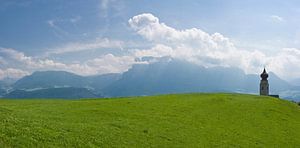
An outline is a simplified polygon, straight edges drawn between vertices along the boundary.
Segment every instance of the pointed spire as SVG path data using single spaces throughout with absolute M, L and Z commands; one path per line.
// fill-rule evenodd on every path
M 261 75 L 260 75 L 262 79 L 263 80 L 267 80 L 268 76 L 267 72 L 266 71 L 265 66 L 264 69 Z
M 266 65 L 264 65 L 264 68 L 263 73 L 266 73 Z

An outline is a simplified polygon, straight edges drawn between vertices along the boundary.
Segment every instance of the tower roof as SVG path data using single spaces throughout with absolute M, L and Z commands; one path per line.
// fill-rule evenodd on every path
M 268 74 L 265 69 L 265 67 L 261 75 L 259 76 L 263 79 L 261 80 L 267 80 L 268 76 Z

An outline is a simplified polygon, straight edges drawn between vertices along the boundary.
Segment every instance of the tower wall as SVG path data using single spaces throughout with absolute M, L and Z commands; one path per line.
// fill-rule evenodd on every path
M 268 80 L 261 80 L 260 85 L 260 95 L 269 95 L 269 85 Z

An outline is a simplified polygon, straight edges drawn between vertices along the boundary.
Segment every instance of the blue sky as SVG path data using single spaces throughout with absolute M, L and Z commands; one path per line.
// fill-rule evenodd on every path
M 138 64 L 136 59 L 145 56 L 170 56 L 187 60 L 205 66 L 232 66 L 241 68 L 247 73 L 256 73 L 261 71 L 261 67 L 265 66 L 269 69 L 285 79 L 291 79 L 300 77 L 299 63 L 300 55 L 300 29 L 298 16 L 300 16 L 300 2 L 293 0 L 286 1 L 272 0 L 261 1 L 257 0 L 246 1 L 232 0 L 188 0 L 184 1 L 170 0 L 161 1 L 135 0 L 126 1 L 116 0 L 75 0 L 71 1 L 63 0 L 0 0 L 0 17 L 1 21 L 0 28 L 0 78 L 11 77 L 17 78 L 31 73 L 37 70 L 64 70 L 83 75 L 90 75 L 114 72 L 124 72 L 133 64 Z M 134 23 L 129 21 L 138 15 Z M 160 41 L 155 39 L 161 37 Z

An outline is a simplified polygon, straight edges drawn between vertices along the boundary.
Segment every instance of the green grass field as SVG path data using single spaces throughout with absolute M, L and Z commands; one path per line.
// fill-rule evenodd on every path
M 40 99 L 34 100 L 0 100 L 0 146 L 3 147 L 300 147 L 300 107 L 293 103 L 275 98 L 250 95 L 230 94 L 178 94 L 172 95 L 108 99 L 59 100 L 44 100 Z

